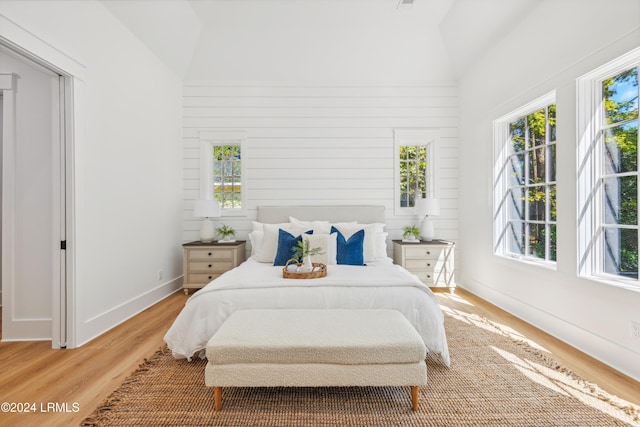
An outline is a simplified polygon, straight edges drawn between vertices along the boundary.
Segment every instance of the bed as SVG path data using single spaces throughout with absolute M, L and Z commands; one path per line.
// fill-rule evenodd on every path
M 253 230 L 249 235 L 253 253 L 244 263 L 214 280 L 190 297 L 164 338 L 174 357 L 190 359 L 195 356 L 203 357 L 207 342 L 234 311 L 250 309 L 313 309 L 336 308 L 361 309 L 377 308 L 398 310 L 406 317 L 423 339 L 428 351 L 436 354 L 447 367 L 450 362 L 442 311 L 434 294 L 414 275 L 392 262 L 386 251 L 387 233 L 383 231 L 385 215 L 383 206 L 311 206 L 285 207 L 270 206 L 258 208 L 257 221 L 253 222 Z M 286 279 L 282 277 L 283 264 L 274 265 L 274 259 L 280 258 L 291 238 L 311 241 L 324 249 L 317 260 L 327 264 L 327 277 L 304 280 Z

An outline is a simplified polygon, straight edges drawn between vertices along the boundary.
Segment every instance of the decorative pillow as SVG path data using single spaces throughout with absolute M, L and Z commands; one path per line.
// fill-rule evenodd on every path
M 377 259 L 384 258 L 389 258 L 387 250 L 386 240 L 388 236 L 388 232 L 379 232 L 375 234 L 376 257 Z
M 263 243 L 264 231 L 251 231 L 248 235 L 251 245 L 251 257 L 257 260 L 261 259 L 260 253 Z
M 264 226 L 266 225 L 279 227 L 284 228 L 290 227 L 290 223 L 283 223 L 273 224 L 263 223 L 255 221 L 252 221 L 252 231 L 264 231 Z
M 337 255 L 336 253 L 337 264 L 352 265 L 364 265 L 364 245 L 365 231 L 362 229 L 354 233 L 346 240 L 344 236 L 338 229 L 332 226 L 331 232 L 337 234 L 336 240 L 337 244 Z
M 282 229 L 279 229 L 279 233 L 277 249 L 273 263 L 274 266 L 284 266 L 293 256 L 293 248 L 299 244 L 297 243 L 302 241 L 301 235 L 294 236 L 290 233 Z M 306 231 L 306 234 L 312 234 L 314 230 Z
M 318 247 L 321 248 L 320 254 L 312 255 L 311 260 L 312 262 L 321 263 L 328 265 L 336 265 L 336 245 L 337 233 L 325 234 L 317 234 L 302 234 L 303 241 L 308 241 L 310 249 Z
M 378 254 L 376 242 L 376 237 L 377 233 L 382 233 L 383 231 L 384 224 L 380 223 L 362 224 L 340 223 L 332 225 L 343 234 L 346 239 L 349 239 L 351 235 L 360 230 L 364 230 L 365 234 L 364 241 L 364 261 L 369 262 L 373 261 L 379 256 L 387 257 L 386 248 L 383 254 Z
M 280 224 L 265 224 L 263 226 L 263 239 L 261 248 L 258 252 L 259 256 L 258 261 L 263 262 L 273 263 L 277 251 L 279 235 L 279 230 L 282 229 L 294 235 L 298 235 L 301 234 L 301 230 L 288 223 Z
M 330 223 L 327 221 L 305 221 L 289 216 L 290 223 L 296 227 L 306 230 L 312 229 L 314 232 L 314 234 L 330 234 Z

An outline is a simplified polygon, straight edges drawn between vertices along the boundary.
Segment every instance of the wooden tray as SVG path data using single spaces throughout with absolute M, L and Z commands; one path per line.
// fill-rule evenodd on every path
M 296 272 L 288 271 L 288 267 L 290 264 L 303 265 L 299 263 L 292 259 L 286 262 L 288 263 L 283 267 L 283 278 L 298 279 L 312 279 L 316 278 L 325 277 L 327 273 L 327 266 L 322 263 L 312 263 L 313 267 L 312 271 L 308 272 Z

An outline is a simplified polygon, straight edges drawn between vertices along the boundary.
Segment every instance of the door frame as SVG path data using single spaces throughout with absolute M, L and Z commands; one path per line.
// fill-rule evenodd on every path
M 75 245 L 75 178 L 74 159 L 76 131 L 75 111 L 79 92 L 81 88 L 86 67 L 72 56 L 66 53 L 0 14 L 0 25 L 3 29 L 0 39 L 0 46 L 7 48 L 29 59 L 59 75 L 59 102 L 53 106 L 61 120 L 57 122 L 56 135 L 53 135 L 54 147 L 53 170 L 60 177 L 58 186 L 54 186 L 54 211 L 57 216 L 54 220 L 54 275 L 53 279 L 52 348 L 76 348 L 76 326 Z M 61 249 L 60 242 L 66 240 L 66 249 Z M 6 237 L 3 232 L 3 244 Z

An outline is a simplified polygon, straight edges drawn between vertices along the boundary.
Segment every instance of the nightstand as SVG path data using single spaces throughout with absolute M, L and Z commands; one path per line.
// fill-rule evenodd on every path
M 404 242 L 400 240 L 393 240 L 394 249 L 393 254 L 394 263 L 400 265 L 409 271 L 417 275 L 421 281 L 434 290 L 442 290 L 447 289 L 451 292 L 455 291 L 454 270 L 454 249 L 455 243 L 443 240 L 423 241 L 414 243 Z
M 245 241 L 240 240 L 230 243 L 205 243 L 198 241 L 183 244 L 183 270 L 184 274 L 183 283 L 183 290 L 187 296 L 190 289 L 197 289 L 201 288 L 225 272 L 241 264 L 245 259 Z

